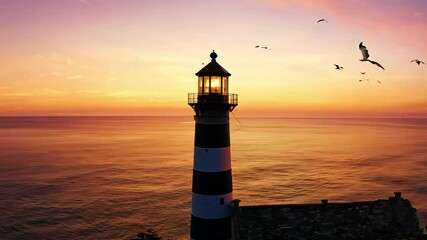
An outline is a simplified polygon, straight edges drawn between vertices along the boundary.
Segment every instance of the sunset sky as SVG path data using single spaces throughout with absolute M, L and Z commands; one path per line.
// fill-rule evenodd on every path
M 186 0 L 0 0 L 0 116 L 40 115 L 193 115 L 192 110 L 187 104 L 187 93 L 197 92 L 197 78 L 194 74 L 210 61 L 209 55 L 213 49 L 218 53 L 217 61 L 232 74 L 230 78 L 230 92 L 239 94 L 239 105 L 235 114 L 239 116 L 340 117 L 427 117 L 427 65 L 410 63 L 415 57 L 427 63 L 427 1 L 423 0 L 221 0 L 214 1 Z M 381 69 L 367 62 L 360 62 L 361 56 L 358 45 L 362 40 L 369 51 L 371 59 L 380 62 L 386 70 Z M 256 49 L 255 45 L 268 46 L 272 50 Z M 345 67 L 342 71 L 333 69 L 335 63 Z M 323 17 L 329 22 L 315 23 Z M 358 80 L 370 78 L 370 82 Z

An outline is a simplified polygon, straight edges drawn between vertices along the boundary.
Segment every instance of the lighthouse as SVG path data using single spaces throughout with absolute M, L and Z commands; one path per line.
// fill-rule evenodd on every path
M 212 61 L 195 74 L 198 78 L 198 93 L 189 93 L 188 98 L 188 103 L 194 110 L 195 127 L 194 156 L 192 188 L 191 239 L 198 240 L 224 240 L 231 239 L 232 233 L 232 221 L 231 217 L 232 213 L 230 204 L 233 199 L 232 190 L 232 177 L 230 147 L 229 120 L 229 113 L 237 106 L 238 102 L 237 94 L 233 94 L 229 93 L 229 78 L 231 74 L 220 65 L 216 60 L 218 55 L 213 51 L 210 55 Z

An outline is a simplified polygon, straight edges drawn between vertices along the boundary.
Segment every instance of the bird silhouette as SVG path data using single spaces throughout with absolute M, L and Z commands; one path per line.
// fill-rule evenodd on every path
M 322 22 L 326 22 L 327 24 L 327 20 L 323 19 L 321 19 L 317 21 L 317 23 Z
M 376 65 L 384 70 L 385 70 L 383 66 L 378 63 L 378 62 L 371 60 L 368 59 L 370 55 L 369 54 L 367 49 L 366 46 L 363 45 L 363 43 L 362 41 L 359 45 L 359 49 L 360 49 L 362 53 L 363 59 L 360 59 L 360 61 L 368 61 L 373 64 Z
M 378 83 L 380 83 L 380 84 L 382 83 L 378 80 L 377 79 Z
M 335 65 L 335 69 L 340 70 L 344 69 L 343 68 L 343 67 L 336 64 L 333 65 Z
M 364 80 L 359 80 L 359 82 L 362 82 Z
M 422 64 L 426 64 L 424 62 L 417 59 L 415 59 L 411 61 L 411 63 L 414 62 L 416 62 L 419 66 L 422 62 Z
M 256 45 L 255 48 L 262 48 L 268 50 L 266 49 L 270 50 L 272 49 L 270 49 L 266 46 L 264 46 Z
M 359 72 L 363 75 L 367 72 Z

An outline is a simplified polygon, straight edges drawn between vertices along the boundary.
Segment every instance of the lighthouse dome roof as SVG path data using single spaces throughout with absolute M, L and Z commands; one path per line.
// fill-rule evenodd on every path
M 217 64 L 216 59 L 218 55 L 213 51 L 210 55 L 211 59 L 212 58 L 211 62 L 204 67 L 199 71 L 195 74 L 198 76 L 230 76 L 231 74 L 226 70 L 218 63 Z

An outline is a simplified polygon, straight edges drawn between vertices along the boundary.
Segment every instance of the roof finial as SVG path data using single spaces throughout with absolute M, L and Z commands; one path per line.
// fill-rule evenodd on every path
M 214 49 L 213 51 L 210 55 L 210 56 L 212 59 L 212 61 L 216 61 L 217 56 L 219 56 L 215 53 Z

